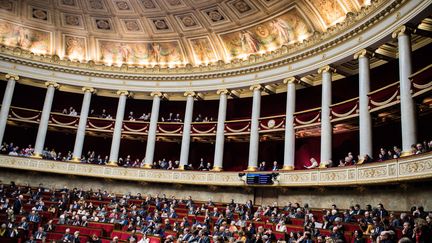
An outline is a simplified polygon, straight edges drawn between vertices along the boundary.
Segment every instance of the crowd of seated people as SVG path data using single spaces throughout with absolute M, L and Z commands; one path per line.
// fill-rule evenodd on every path
M 170 112 L 166 117 L 162 116 L 160 117 L 160 121 L 163 122 L 182 122 L 182 118 L 181 118 L 179 113 L 178 113 L 174 115 L 174 114 Z
M 150 121 L 151 115 L 151 113 L 146 113 L 144 112 L 141 116 L 137 117 L 134 113 L 133 111 L 129 111 L 129 112 L 125 117 L 126 120 L 131 121 Z M 181 122 L 183 121 L 179 113 L 173 114 L 175 113 L 169 112 L 168 115 L 160 117 L 160 121 L 163 122 Z M 91 109 L 89 112 L 89 117 L 93 117 L 107 119 L 113 119 L 112 115 L 108 113 L 106 109 L 102 109 L 100 113 L 96 113 L 95 109 Z M 200 114 L 199 113 L 193 121 L 196 122 L 211 122 L 214 120 L 213 117 L 204 116 L 206 117 L 204 117 Z M 72 107 L 68 108 L 70 109 L 65 108 L 64 110 L 63 108 L 62 114 L 73 116 L 78 116 L 78 114 L 76 110 Z
M 352 152 L 348 152 L 346 156 L 342 159 L 340 159 L 338 164 L 330 161 L 322 165 L 314 158 L 310 158 L 310 164 L 303 167 L 306 169 L 312 169 L 320 167 L 326 168 L 331 167 L 336 167 L 349 166 L 358 164 L 360 160 L 360 156 L 358 156 L 359 160 L 356 160 Z M 0 154 L 3 154 L 12 156 L 29 157 L 34 155 L 34 148 L 30 145 L 21 148 L 13 143 L 9 143 L 4 142 L 0 147 Z M 367 155 L 364 157 L 362 163 L 368 163 L 376 161 L 381 162 L 386 160 L 399 158 L 401 155 L 401 149 L 395 145 L 392 150 L 388 150 L 381 148 L 377 159 L 375 160 Z M 71 161 L 73 157 L 72 151 L 67 151 L 66 153 L 58 152 L 54 149 L 45 148 L 41 155 L 43 159 L 62 161 Z M 83 163 L 103 165 L 107 164 L 110 158 L 106 155 L 96 154 L 95 151 L 88 151 L 88 154 L 83 154 L 80 160 Z M 119 157 L 118 162 L 118 166 L 129 167 L 134 167 L 139 168 L 144 166 L 145 159 L 140 159 L 138 158 L 132 159 L 130 155 L 126 155 L 125 157 Z M 154 162 L 153 161 L 152 168 L 169 170 L 179 168 L 179 160 L 170 160 L 162 159 Z M 432 140 L 428 142 L 425 141 L 412 146 L 411 155 L 416 155 L 432 151 Z M 184 169 L 189 170 L 210 171 L 213 165 L 209 162 L 205 163 L 202 157 L 198 166 L 196 169 L 192 164 L 185 165 Z M 258 171 L 278 171 L 282 169 L 276 160 L 269 167 L 265 161 L 259 162 Z
M 78 114 L 76 110 L 74 109 L 76 108 L 70 107 L 68 108 L 70 109 L 63 109 L 62 114 L 73 116 L 77 116 Z
M 204 117 L 200 114 L 198 114 L 196 118 L 193 120 L 196 122 L 211 122 L 213 121 L 213 117 L 204 116 Z
M 400 213 L 390 212 L 381 203 L 374 207 L 367 205 L 363 209 L 358 203 L 342 211 L 334 204 L 328 209 L 312 209 L 308 204 L 288 203 L 281 208 L 277 204 L 257 206 L 250 201 L 240 203 L 233 201 L 223 204 L 215 203 L 210 199 L 206 202 L 195 202 L 191 197 L 179 199 L 162 195 L 147 195 L 127 193 L 119 196 L 100 190 L 93 191 L 74 188 L 70 190 L 66 187 L 58 190 L 43 188 L 41 184 L 37 189 L 27 186 L 19 187 L 12 182 L 8 185 L 0 184 L 0 239 L 12 238 L 50 240 L 57 238 L 62 242 L 80 242 L 74 239 L 86 237 L 88 242 L 101 242 L 104 237 L 107 242 L 118 239 L 122 232 L 126 233 L 125 242 L 137 242 L 150 236 L 159 236 L 166 242 L 184 242 L 211 243 L 210 238 L 215 242 L 251 242 L 255 243 L 282 242 L 301 243 L 324 242 L 332 243 L 355 242 L 365 242 L 392 243 L 401 238 L 403 243 L 413 242 L 426 243 L 432 241 L 432 212 L 426 212 L 422 206 L 413 206 L 410 211 Z M 84 237 L 78 230 L 90 232 L 93 227 L 93 233 Z

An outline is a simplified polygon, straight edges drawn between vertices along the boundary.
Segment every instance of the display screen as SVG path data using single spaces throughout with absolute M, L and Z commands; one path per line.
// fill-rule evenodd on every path
M 264 174 L 248 173 L 246 179 L 246 183 L 250 185 L 269 185 L 273 184 L 273 179 L 272 181 L 273 175 L 271 174 Z

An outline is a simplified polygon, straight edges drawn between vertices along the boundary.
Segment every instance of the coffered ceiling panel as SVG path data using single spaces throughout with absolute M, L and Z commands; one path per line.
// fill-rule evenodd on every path
M 171 66 L 191 64 L 196 66 L 220 61 L 228 62 L 235 58 L 245 58 L 249 55 L 270 52 L 284 45 L 288 46 L 307 39 L 316 31 L 323 31 L 345 19 L 346 13 L 357 11 L 371 1 L 365 0 L 0 0 L 0 44 L 12 47 L 17 47 L 41 54 L 55 54 L 62 58 L 118 65 L 125 63 L 132 65 L 150 65 Z

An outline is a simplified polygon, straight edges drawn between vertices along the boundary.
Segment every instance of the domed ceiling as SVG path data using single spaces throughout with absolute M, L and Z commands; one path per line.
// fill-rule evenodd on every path
M 369 4 L 369 0 L 0 0 L 0 44 L 11 47 L 18 47 L 39 54 L 55 54 L 62 58 L 83 61 L 92 60 L 97 63 L 120 65 L 124 64 L 149 66 L 153 65 L 170 66 L 183 66 L 187 64 L 197 66 L 219 61 L 229 62 L 235 58 L 243 59 L 252 54 L 261 54 L 272 51 L 284 45 L 288 47 L 309 37 L 316 32 L 324 32 L 330 27 L 344 20 L 347 13 L 359 11 L 362 7 Z

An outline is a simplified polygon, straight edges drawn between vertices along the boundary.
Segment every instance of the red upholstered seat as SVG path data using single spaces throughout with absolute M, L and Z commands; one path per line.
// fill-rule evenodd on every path
M 66 225 L 59 225 L 55 227 L 55 232 L 63 233 L 68 228 L 69 228 L 72 235 L 75 231 L 79 231 L 81 236 L 82 235 L 90 236 L 94 234 L 100 237 L 103 235 L 103 230 L 100 228 L 83 227 Z
M 105 235 L 110 235 L 111 233 L 114 229 L 114 224 L 108 223 L 89 222 L 88 225 L 88 227 L 97 228 L 103 229 L 103 231 L 107 234 Z
M 283 232 L 273 232 L 277 240 L 281 240 L 279 239 L 284 240 L 285 238 L 285 233 Z

